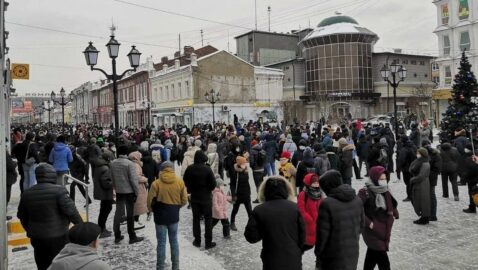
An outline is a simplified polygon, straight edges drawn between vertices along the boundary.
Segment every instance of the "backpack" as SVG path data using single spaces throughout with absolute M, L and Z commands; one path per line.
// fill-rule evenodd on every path
M 380 154 L 378 159 L 377 160 L 378 163 L 383 164 L 387 164 L 388 162 L 388 154 L 386 150 L 387 149 L 381 148 L 380 150 Z

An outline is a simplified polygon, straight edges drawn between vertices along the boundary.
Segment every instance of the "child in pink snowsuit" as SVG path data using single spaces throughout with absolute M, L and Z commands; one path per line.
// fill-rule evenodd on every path
M 231 197 L 226 195 L 224 191 L 224 182 L 218 175 L 216 178 L 216 187 L 213 191 L 213 207 L 212 211 L 213 223 L 213 228 L 220 220 L 223 227 L 223 236 L 226 238 L 230 238 L 230 225 L 227 212 L 228 204 L 231 200 Z

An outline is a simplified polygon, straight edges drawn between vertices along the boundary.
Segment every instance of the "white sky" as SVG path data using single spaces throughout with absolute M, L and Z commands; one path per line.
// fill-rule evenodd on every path
M 109 31 L 112 21 L 119 28 L 116 32 L 117 39 L 121 42 L 118 71 L 121 72 L 129 66 L 126 56 L 133 40 L 141 52 L 143 62 L 150 55 L 156 63 L 163 56 L 172 56 L 178 47 L 178 34 L 181 33 L 181 46 L 190 45 L 196 48 L 201 48 L 200 29 L 204 29 L 204 45 L 209 44 L 219 49 L 227 50 L 229 41 L 230 52 L 236 53 L 234 36 L 254 28 L 254 0 L 51 0 L 9 0 L 10 4 L 6 16 L 6 27 L 10 34 L 6 45 L 10 47 L 9 57 L 12 63 L 30 63 L 30 81 L 14 80 L 14 86 L 19 93 L 45 92 L 58 91 L 63 87 L 68 92 L 84 82 L 104 78 L 101 73 L 90 71 L 86 64 L 82 53 L 90 39 L 100 52 L 98 67 L 110 71 L 111 65 L 105 45 L 108 41 Z M 437 37 L 432 33 L 437 24 L 435 5 L 429 0 L 257 0 L 258 30 L 267 30 L 267 6 L 271 5 L 271 31 L 283 32 L 317 25 L 322 19 L 334 15 L 335 10 L 353 17 L 363 26 L 378 34 L 381 40 L 376 44 L 375 51 L 394 48 L 401 48 L 415 53 L 438 54 Z M 229 24 L 225 25 L 163 13 L 153 9 L 161 9 L 218 22 Z M 45 28 L 81 34 L 77 35 L 39 29 Z M 131 5 L 124 2 L 155 8 L 149 9 Z

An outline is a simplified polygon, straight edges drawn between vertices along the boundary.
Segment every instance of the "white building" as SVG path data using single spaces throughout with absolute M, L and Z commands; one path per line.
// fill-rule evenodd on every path
M 476 75 L 478 64 L 478 0 L 436 0 L 432 2 L 437 6 L 437 27 L 434 32 L 438 36 L 439 55 L 436 61 L 439 68 L 439 83 L 437 88 L 434 92 L 433 98 L 436 102 L 437 111 L 443 112 L 448 105 L 446 100 L 452 96 L 450 92 L 455 74 L 458 72 L 462 52 L 465 51 L 472 66 L 472 70 Z

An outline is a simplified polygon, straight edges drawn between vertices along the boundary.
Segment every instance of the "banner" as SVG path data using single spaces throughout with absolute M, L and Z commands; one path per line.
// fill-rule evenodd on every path
M 459 0 L 459 19 L 462 20 L 468 19 L 469 15 L 469 7 L 468 0 Z

